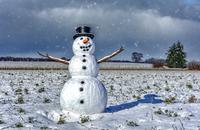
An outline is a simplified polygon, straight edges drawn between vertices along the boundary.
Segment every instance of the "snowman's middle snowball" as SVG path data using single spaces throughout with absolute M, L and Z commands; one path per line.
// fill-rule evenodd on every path
M 75 76 L 86 76 L 97 77 L 99 71 L 99 67 L 94 56 L 92 55 L 88 55 L 84 54 L 86 55 L 77 55 L 73 56 L 71 60 L 70 61 L 69 67 L 69 71 L 72 77 Z

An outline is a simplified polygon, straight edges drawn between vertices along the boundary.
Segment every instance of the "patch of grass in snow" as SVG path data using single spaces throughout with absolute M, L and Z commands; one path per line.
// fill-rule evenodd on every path
M 175 112 L 170 110 L 164 109 L 163 110 L 160 108 L 156 111 L 154 111 L 155 114 L 168 116 L 169 117 L 177 117 L 179 115 Z
M 112 85 L 110 85 L 109 88 L 110 92 L 114 90 L 114 86 Z
M 165 84 L 168 85 L 168 81 L 166 80 L 165 79 Z
M 185 86 L 189 89 L 192 89 L 194 87 L 190 84 L 188 84 Z
M 15 75 L 12 73 L 8 73 L 8 75 Z
M 52 101 L 50 99 L 46 98 L 45 97 L 43 103 L 50 103 Z
M 174 103 L 175 99 L 175 97 L 169 97 L 171 98 L 167 98 L 163 101 L 165 102 L 163 103 L 170 104 Z
M 23 80 L 20 80 L 19 83 L 23 84 Z
M 40 130 L 48 130 L 50 129 L 46 126 L 42 126 L 41 128 L 40 126 Z
M 45 88 L 43 87 L 42 87 L 38 89 L 39 94 L 40 93 L 45 92 Z
M 139 99 L 140 99 L 142 98 L 138 95 L 133 95 L 132 97 L 138 100 Z
M 91 121 L 90 120 L 89 116 L 81 116 L 80 119 L 80 123 L 83 123 Z
M 8 93 L 8 92 L 4 92 L 4 93 L 7 97 Z
M 26 88 L 24 88 L 24 92 L 25 94 L 29 94 L 29 90 Z
M 18 104 L 23 104 L 24 102 L 23 96 L 19 96 L 16 101 L 15 103 Z
M 61 115 L 60 114 L 59 122 L 58 120 L 57 124 L 65 124 L 65 117 Z
M 146 89 L 151 89 L 150 86 L 147 86 Z
M 23 127 L 23 124 L 20 122 L 19 122 L 15 124 L 15 127 L 19 128 Z
M 165 91 L 168 91 L 166 92 L 170 91 L 170 88 L 169 87 L 165 87 Z
M 195 103 L 197 101 L 197 97 L 196 99 L 195 95 L 193 95 L 189 97 L 188 102 L 191 103 Z
M 1 118 L 0 120 L 0 124 L 4 124 L 4 122 Z
M 17 111 L 20 113 L 25 113 L 25 110 L 23 108 L 19 108 Z
M 21 95 L 22 94 L 22 90 L 23 89 L 19 88 L 15 90 L 15 94 L 17 95 Z
M 129 126 L 133 127 L 140 126 L 134 121 L 127 121 L 127 126 Z
M 34 123 L 34 117 L 28 117 L 28 122 L 30 123 Z
M 68 77 L 68 75 L 64 75 L 63 77 Z

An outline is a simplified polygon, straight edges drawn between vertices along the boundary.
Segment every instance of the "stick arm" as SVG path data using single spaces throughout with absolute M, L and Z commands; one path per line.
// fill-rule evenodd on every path
M 124 49 L 122 46 L 121 48 L 115 51 L 111 54 L 104 57 L 97 61 L 97 63 L 101 63 L 107 61 L 118 54 L 122 52 Z
M 62 58 L 59 58 L 48 55 L 48 52 L 47 54 L 43 54 L 39 52 L 37 52 L 40 56 L 45 57 L 51 60 L 65 64 L 69 64 L 69 61 L 61 59 Z

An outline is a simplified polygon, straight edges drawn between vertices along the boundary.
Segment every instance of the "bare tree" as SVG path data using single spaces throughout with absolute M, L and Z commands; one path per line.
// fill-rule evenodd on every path
M 142 53 L 134 52 L 132 54 L 132 61 L 136 63 L 141 62 L 142 58 L 143 58 L 143 54 Z

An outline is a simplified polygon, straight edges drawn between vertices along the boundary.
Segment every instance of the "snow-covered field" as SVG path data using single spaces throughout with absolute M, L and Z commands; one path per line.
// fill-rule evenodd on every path
M 100 114 L 90 115 L 75 115 L 71 114 L 65 115 L 61 112 L 59 104 L 59 98 L 60 92 L 64 84 L 70 77 L 68 71 L 49 71 L 27 71 L 18 70 L 6 71 L 0 70 L 0 129 L 43 129 L 74 130 L 78 129 L 107 130 L 152 130 L 200 130 L 200 72 L 190 71 L 108 71 L 100 71 L 98 78 L 103 82 L 107 89 L 108 93 L 108 103 L 106 112 Z

